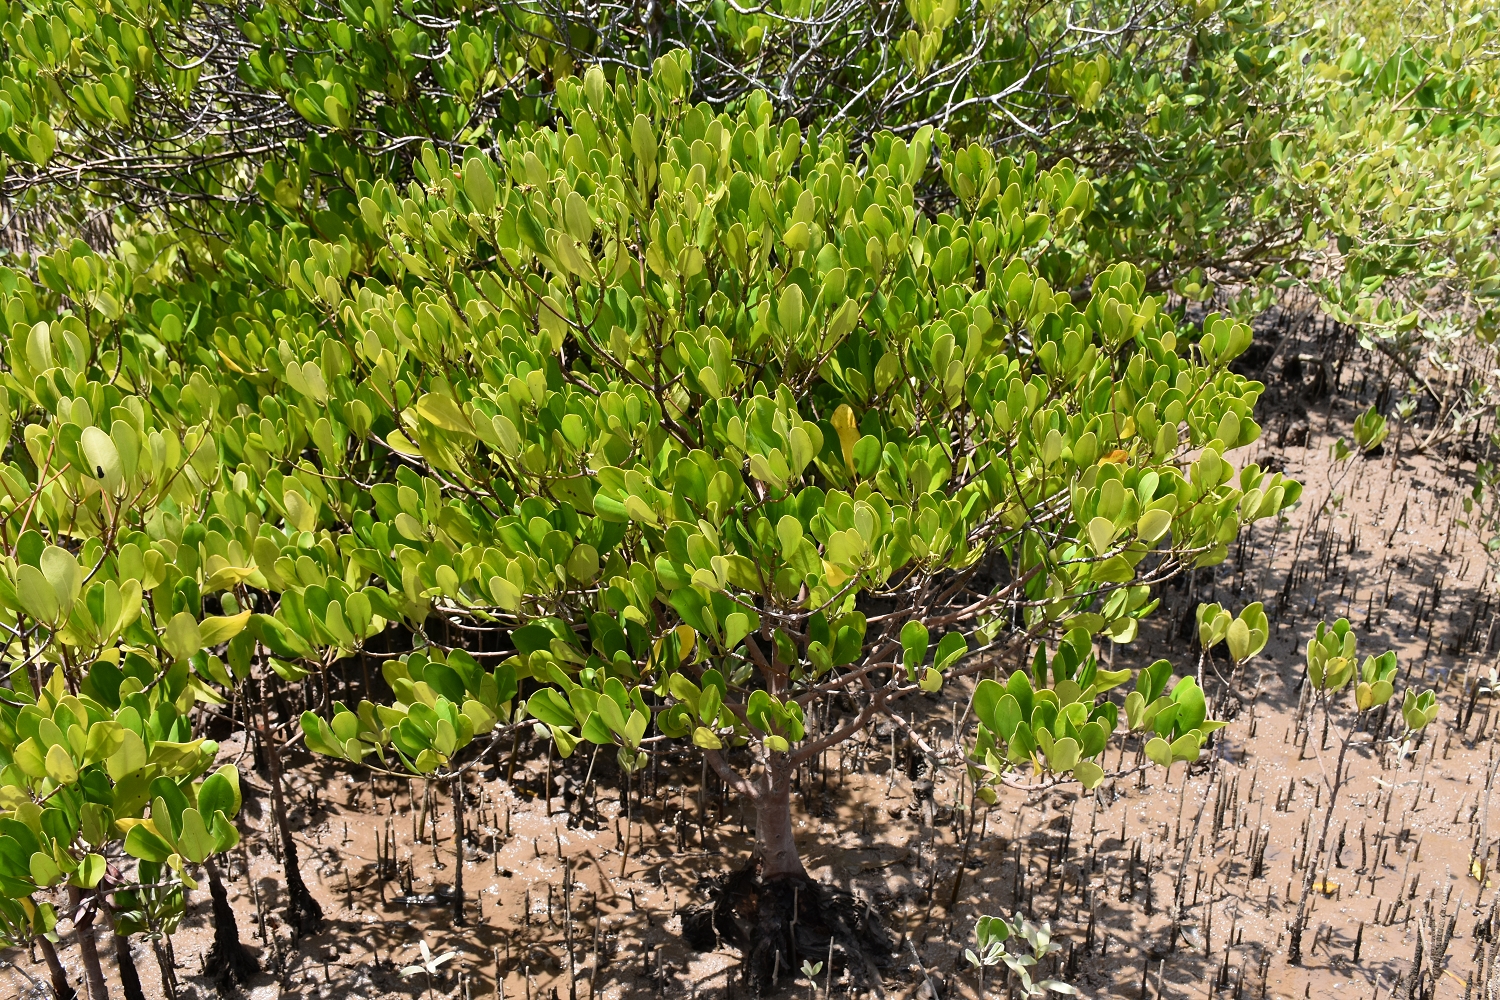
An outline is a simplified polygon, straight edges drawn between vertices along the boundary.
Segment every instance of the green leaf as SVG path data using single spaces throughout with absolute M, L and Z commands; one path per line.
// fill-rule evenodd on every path
M 1159 659 L 1138 673 L 1136 681 L 1136 688 L 1147 704 L 1154 701 L 1165 689 L 1172 672 L 1171 663 L 1164 659 Z
M 70 883 L 86 889 L 93 889 L 100 883 L 106 873 L 107 867 L 105 858 L 98 854 L 88 853 L 82 860 L 77 869 L 70 878 Z
M 699 703 L 697 714 L 703 723 L 711 726 L 716 724 L 722 703 L 722 696 L 719 687 L 711 684 L 703 690 Z
M 972 699 L 973 710 L 977 718 L 992 731 L 998 731 L 999 727 L 996 714 L 1000 700 L 1005 693 L 1004 688 L 993 679 L 984 678 L 976 685 Z
M 636 158 L 648 166 L 655 166 L 658 151 L 657 140 L 649 119 L 644 115 L 638 114 L 633 121 L 630 132 L 630 147 Z
M 418 415 L 443 431 L 471 436 L 474 436 L 474 427 L 457 402 L 449 395 L 437 393 L 430 393 L 421 397 L 416 406 Z
M 45 887 L 53 885 L 60 879 L 62 874 L 61 870 L 53 858 L 44 852 L 39 851 L 30 856 L 30 877 L 38 886 Z
M 184 611 L 174 616 L 168 624 L 164 637 L 166 650 L 177 660 L 186 660 L 203 648 L 204 644 L 196 618 L 188 612 Z
M 463 171 L 464 191 L 477 212 L 483 215 L 488 215 L 494 211 L 497 193 L 495 184 L 480 156 L 468 156 L 465 161 Z
M 304 639 L 293 632 L 277 619 L 266 614 L 252 614 L 248 627 L 258 640 L 278 656 L 296 659 L 313 656 L 313 649 Z
M 1077 763 L 1072 770 L 1073 776 L 1078 779 L 1086 790 L 1092 790 L 1100 784 L 1106 775 L 1103 769 L 1096 762 L 1084 760 Z
M 158 834 L 155 827 L 148 821 L 137 821 L 128 828 L 124 844 L 127 853 L 138 859 L 159 863 L 166 861 L 169 856 L 175 853 L 171 845 Z
M 730 614 L 724 619 L 724 649 L 730 651 L 734 650 L 752 629 L 749 617 L 746 613 L 737 611 Z
M 1087 533 L 1090 544 L 1096 555 L 1102 555 L 1110 549 L 1112 545 L 1115 531 L 1115 527 L 1109 519 L 1096 516 L 1087 524 Z
M 288 683 L 295 683 L 309 676 L 310 671 L 290 662 L 272 656 L 269 660 L 273 670 L 277 676 Z
M 66 550 L 56 546 L 48 546 L 43 552 L 40 559 L 40 565 L 42 573 L 54 591 L 60 616 L 67 616 L 79 592 L 81 581 L 81 575 L 78 564 L 74 556 Z
M 1024 714 L 1021 706 L 1014 695 L 1006 692 L 997 703 L 995 716 L 998 727 L 997 731 L 1005 740 L 1009 741 L 1023 722 L 1029 724 L 1029 717 Z
M 300 726 L 304 734 L 307 747 L 314 752 L 337 759 L 343 759 L 345 755 L 343 745 L 326 721 L 311 711 L 305 711 L 300 718 Z
M 940 640 L 935 653 L 934 666 L 938 671 L 945 671 L 956 664 L 968 651 L 967 641 L 961 633 L 955 632 L 949 632 Z
M 197 796 L 198 808 L 203 815 L 212 817 L 216 812 L 222 812 L 231 819 L 238 814 L 241 803 L 238 772 L 234 765 L 226 764 L 204 780 L 198 789 Z
M 563 696 L 553 688 L 542 688 L 534 693 L 526 702 L 526 710 L 528 715 L 541 721 L 552 727 L 568 727 L 577 724 L 571 707 Z M 623 717 L 620 721 L 623 727 Z
M 597 711 L 589 713 L 580 731 L 582 738 L 596 745 L 614 744 L 614 736 Z M 680 736 L 685 734 L 680 732 L 674 734 Z
M 550 732 L 562 758 L 567 759 L 572 755 L 577 744 L 577 739 L 559 727 L 549 726 Z
M 1175 722 L 1180 732 L 1197 728 L 1205 720 L 1207 708 L 1206 702 L 1202 689 L 1198 687 L 1194 677 L 1185 677 L 1172 689 L 1171 700 L 1180 707 Z
M 123 479 L 123 468 L 118 450 L 110 435 L 98 427 L 92 426 L 84 429 L 78 446 L 86 463 L 88 474 L 97 481 L 104 491 L 111 494 L 118 492 Z
M 633 748 L 638 746 L 645 733 L 646 728 L 649 724 L 649 718 L 645 713 L 639 710 L 634 710 L 627 721 L 624 734 L 627 747 Z
M 612 698 L 606 696 L 599 699 L 596 709 L 605 725 L 617 736 L 623 737 L 626 731 L 627 719 L 623 711 Z M 556 723 L 562 725 L 570 725 L 574 723 L 571 715 L 566 723 Z
M 1201 748 L 1201 736 L 1196 732 L 1188 732 L 1177 739 L 1170 745 L 1171 759 L 1190 762 L 1198 758 Z
M 214 853 L 216 846 L 216 839 L 210 835 L 199 810 L 190 808 L 183 811 L 181 819 L 182 829 L 177 841 L 178 852 L 189 861 L 200 864 Z
M 855 445 L 852 452 L 855 469 L 859 476 L 867 478 L 874 475 L 879 464 L 881 452 L 881 444 L 879 439 L 870 435 L 863 435 Z
M 125 731 L 121 725 L 113 720 L 104 720 L 89 726 L 82 764 L 87 765 L 109 758 L 118 751 L 123 744 Z
M 906 622 L 901 631 L 901 641 L 904 652 L 904 662 L 909 677 L 915 678 L 917 668 L 924 663 L 928 651 L 929 637 L 928 629 L 921 621 L 913 619 Z
M 785 336 L 794 337 L 802 332 L 805 300 L 800 286 L 790 282 L 783 290 L 777 305 L 777 318 Z
M 568 234 L 578 243 L 587 243 L 593 236 L 594 226 L 585 199 L 576 191 L 569 191 L 564 206 L 564 219 Z
M 1145 750 L 1147 757 L 1152 761 L 1160 766 L 1167 767 L 1174 761 L 1172 745 L 1160 737 L 1154 737 L 1147 743 Z
M 464 699 L 461 709 L 461 714 L 467 720 L 475 736 L 487 734 L 491 732 L 499 720 L 497 715 L 487 706 L 481 702 L 474 699 Z
M 524 655 L 539 651 L 549 650 L 551 641 L 555 637 L 553 632 L 544 622 L 535 622 L 514 630 L 511 634 L 511 640 L 518 652 Z
M 1260 601 L 1246 607 L 1230 626 L 1226 636 L 1231 656 L 1235 661 L 1243 663 L 1260 652 L 1266 644 L 1269 634 L 1269 626 L 1267 618 Z
M 233 822 L 222 813 L 214 813 L 210 829 L 210 833 L 215 843 L 214 853 L 219 854 L 233 849 L 240 841 L 239 831 Z
M 1115 688 L 1129 680 L 1132 672 L 1126 668 L 1118 670 L 1097 669 L 1088 690 L 1093 695 L 1104 693 Z
M 600 566 L 598 552 L 593 546 L 583 542 L 574 547 L 568 558 L 566 566 L 569 577 L 574 580 L 584 583 L 592 582 L 598 574 Z
M 1070 737 L 1064 737 L 1054 741 L 1046 752 L 1048 763 L 1052 770 L 1059 773 L 1065 773 L 1071 771 L 1078 762 L 1080 755 L 1080 747 L 1077 741 Z
M 93 802 L 85 802 L 80 808 L 80 831 L 86 843 L 94 847 L 103 846 L 111 837 L 111 829 L 114 819 L 114 813 L 108 806 Z
M 1150 543 L 1154 543 L 1164 536 L 1171 525 L 1172 517 L 1168 511 L 1161 509 L 1152 509 L 1142 514 L 1137 523 L 1137 533 L 1141 540 Z

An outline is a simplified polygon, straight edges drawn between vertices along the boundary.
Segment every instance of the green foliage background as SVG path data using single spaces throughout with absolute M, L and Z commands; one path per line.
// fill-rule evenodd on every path
M 1480 5 L 1396 11 L 1374 1 L 1327 12 L 1291 4 L 780 4 L 747 15 L 726 4 L 679 4 L 646 32 L 607 16 L 586 22 L 540 3 L 491 7 L 14 0 L 0 16 L 0 186 L 12 245 L 0 281 L 6 326 L 0 368 L 0 616 L 8 681 L 0 700 L 0 905 L 12 942 L 52 931 L 49 886 L 109 892 L 104 860 L 132 856 L 168 883 L 236 842 L 237 779 L 195 731 L 195 703 L 221 704 L 248 681 L 323 685 L 333 664 L 380 643 L 389 692 L 302 718 L 309 747 L 343 760 L 458 781 L 475 739 L 535 724 L 567 755 L 580 741 L 615 747 L 627 772 L 665 743 L 697 746 L 757 804 L 777 800 L 785 770 L 1019 642 L 1044 641 L 1029 669 L 976 686 L 978 735 L 961 762 L 984 797 L 1020 767 L 1094 787 L 1110 737 L 1132 731 L 1156 764 L 1194 758 L 1213 727 L 1198 685 L 1160 662 L 1133 678 L 1100 667 L 1095 640 L 1131 641 L 1161 579 L 1221 560 L 1241 528 L 1295 504 L 1301 487 L 1232 457 L 1256 438 L 1259 384 L 1231 371 L 1256 309 L 1299 286 L 1409 370 L 1446 360 L 1496 329 L 1494 14 Z M 1264 645 L 1264 613 L 1255 606 L 1210 628 L 1242 663 Z M 1460 426 L 1491 402 L 1482 384 L 1459 387 L 1446 416 Z M 1232 307 L 1189 325 L 1180 306 L 1219 289 Z M 825 708 L 838 692 L 857 707 L 836 719 Z

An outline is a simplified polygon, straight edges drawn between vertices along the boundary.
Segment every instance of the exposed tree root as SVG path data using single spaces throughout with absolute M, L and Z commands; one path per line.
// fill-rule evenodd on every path
M 831 947 L 834 967 L 850 967 L 856 975 L 879 980 L 875 967 L 885 963 L 894 953 L 895 943 L 870 905 L 846 890 L 822 884 L 806 876 L 761 877 L 759 862 L 752 861 L 746 868 L 707 881 L 708 903 L 682 910 L 683 938 L 697 950 L 708 951 L 723 943 L 737 948 L 744 957 L 741 976 L 754 992 L 761 993 L 798 974 L 803 962 L 828 963 Z

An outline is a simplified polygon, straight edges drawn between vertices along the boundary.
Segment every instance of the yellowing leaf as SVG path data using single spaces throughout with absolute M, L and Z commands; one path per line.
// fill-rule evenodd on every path
M 220 616 L 205 618 L 199 627 L 200 639 L 204 646 L 216 646 L 231 639 L 243 630 L 250 618 L 251 612 L 247 610 L 232 616 Z
M 457 402 L 449 395 L 438 393 L 429 393 L 421 397 L 416 406 L 418 415 L 442 430 L 473 436 L 474 432 L 473 426 Z
M 29 867 L 31 878 L 38 886 L 52 886 L 61 876 L 61 870 L 53 858 L 46 853 L 38 851 L 31 856 Z
M 56 593 L 50 583 L 38 568 L 27 564 L 22 564 L 17 571 L 16 590 L 23 609 L 30 615 L 40 621 L 54 625 L 60 618 L 60 607 Z
M 35 737 L 29 737 L 14 749 L 14 763 L 28 776 L 34 778 L 41 778 L 46 776 L 46 755 Z
M 46 774 L 59 785 L 70 785 L 78 779 L 77 767 L 69 753 L 59 744 L 55 744 L 49 748 L 45 760 Z
M 854 448 L 860 437 L 853 410 L 846 404 L 841 404 L 835 411 L 830 421 L 838 435 L 844 462 L 850 471 L 854 471 Z
M 1095 553 L 1101 555 L 1109 550 L 1114 537 L 1114 526 L 1108 518 L 1096 516 L 1087 524 L 1087 531 L 1089 542 Z
M 127 728 L 123 733 L 120 747 L 107 760 L 106 767 L 111 778 L 118 782 L 127 775 L 143 768 L 149 763 L 148 753 L 142 740 L 135 732 Z
M 1161 509 L 1146 510 L 1137 523 L 1137 532 L 1142 540 L 1148 542 L 1154 542 L 1160 539 L 1170 527 L 1172 517 L 1168 511 Z
M 167 650 L 176 660 L 186 660 L 203 648 L 204 644 L 197 621 L 191 613 L 184 611 L 174 616 L 168 624 L 163 640 Z

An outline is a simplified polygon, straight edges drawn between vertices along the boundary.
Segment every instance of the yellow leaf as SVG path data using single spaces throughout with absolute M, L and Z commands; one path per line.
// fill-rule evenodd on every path
M 210 617 L 203 620 L 199 626 L 200 636 L 205 646 L 215 646 L 232 638 L 242 631 L 249 619 L 251 612 L 246 610 L 236 615 Z
M 836 410 L 831 419 L 831 423 L 839 437 L 843 458 L 850 471 L 854 471 L 853 456 L 854 448 L 860 437 L 852 408 L 843 403 Z
M 421 455 L 420 449 L 404 434 L 398 430 L 393 430 L 387 435 L 386 443 L 392 450 L 405 455 Z
M 416 406 L 418 415 L 442 430 L 470 435 L 474 433 L 472 424 L 458 403 L 452 397 L 439 393 L 429 393 L 420 398 Z
M 229 590 L 250 578 L 256 571 L 256 567 L 237 567 L 225 565 L 213 570 L 204 585 L 205 591 L 210 592 Z
M 59 744 L 54 744 L 47 752 L 45 763 L 47 775 L 60 785 L 69 785 L 76 781 L 78 776 L 77 768 L 68 752 Z
M 123 742 L 118 750 L 108 758 L 106 766 L 111 778 L 117 781 L 147 765 L 149 761 L 147 750 L 140 737 L 133 731 L 126 729 L 122 735 Z

